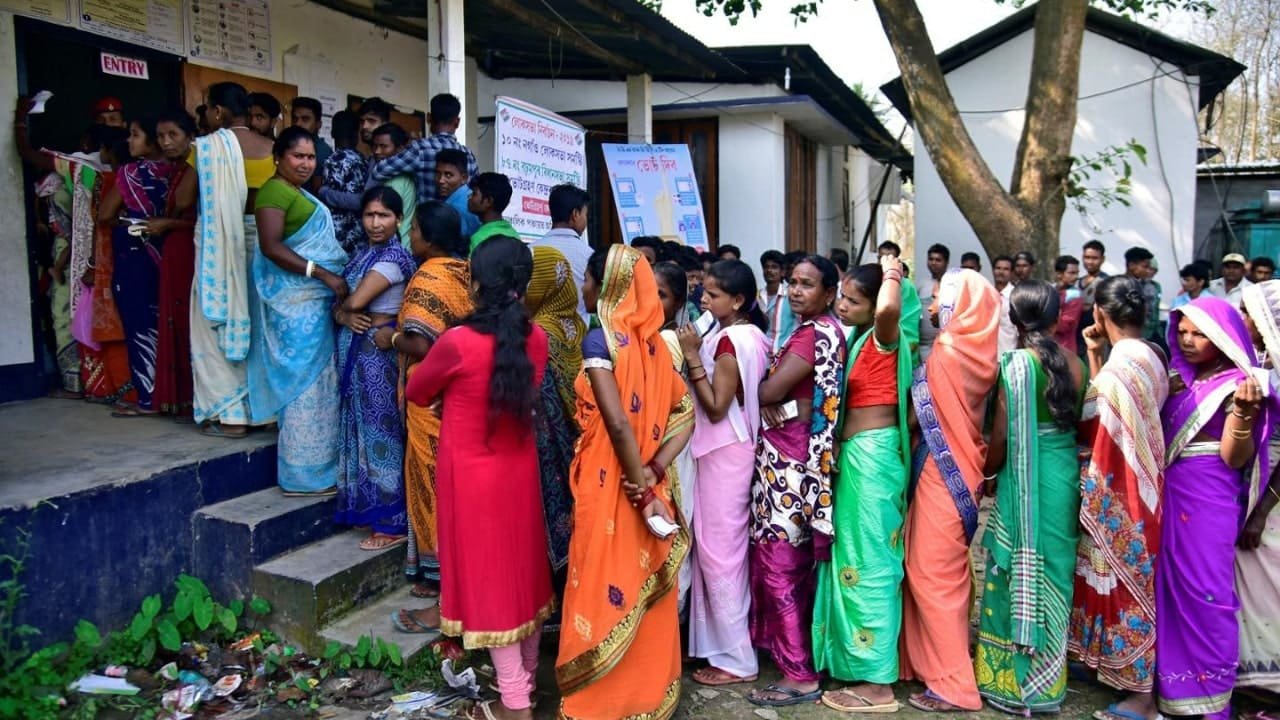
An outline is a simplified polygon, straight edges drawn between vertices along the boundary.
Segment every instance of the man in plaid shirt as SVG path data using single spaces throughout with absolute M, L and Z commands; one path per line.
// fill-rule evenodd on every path
M 398 175 L 409 174 L 414 178 L 418 204 L 439 199 L 436 184 L 436 157 L 438 152 L 447 148 L 462 150 L 467 156 L 469 176 L 474 177 L 480 173 L 473 153 L 456 139 L 455 134 L 460 122 L 461 108 L 459 99 L 451 94 L 438 94 L 431 99 L 428 120 L 431 136 L 414 140 L 398 153 L 377 163 L 370 174 L 370 184 L 381 184 Z

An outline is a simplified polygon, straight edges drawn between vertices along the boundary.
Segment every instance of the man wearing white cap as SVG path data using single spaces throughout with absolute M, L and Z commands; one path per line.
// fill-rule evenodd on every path
M 1231 253 L 1224 256 L 1222 260 L 1222 277 L 1213 280 L 1208 287 L 1208 292 L 1215 296 L 1227 300 L 1233 307 L 1239 307 L 1241 302 L 1241 293 L 1244 288 L 1251 286 L 1252 282 L 1245 278 L 1245 257 L 1238 253 Z

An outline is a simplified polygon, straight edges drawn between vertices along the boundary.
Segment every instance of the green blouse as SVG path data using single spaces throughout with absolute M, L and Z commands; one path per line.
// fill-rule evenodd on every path
M 266 208 L 279 209 L 285 213 L 283 239 L 290 237 L 300 229 L 317 209 L 316 205 L 296 188 L 278 177 L 272 177 L 264 183 L 257 192 L 255 210 Z

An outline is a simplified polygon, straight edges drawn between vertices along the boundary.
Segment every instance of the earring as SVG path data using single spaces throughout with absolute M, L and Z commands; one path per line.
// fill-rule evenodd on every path
M 739 305 L 735 305 L 734 307 L 734 311 L 736 312 L 740 310 L 741 306 Z

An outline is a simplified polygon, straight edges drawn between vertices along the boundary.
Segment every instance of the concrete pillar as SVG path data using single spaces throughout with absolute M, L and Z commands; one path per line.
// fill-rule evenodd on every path
M 628 142 L 634 144 L 648 144 L 653 142 L 652 123 L 652 99 L 651 76 L 647 74 L 627 75 L 627 124 Z
M 464 13 L 464 0 L 428 0 L 428 26 L 433 29 L 428 38 L 428 98 L 443 93 L 450 93 L 458 97 L 465 113 L 468 108 L 466 73 Z M 464 115 L 463 124 L 458 128 L 457 137 L 464 144 L 467 140 L 467 121 Z M 441 32 L 434 32 L 435 28 L 441 28 Z
M 467 57 L 465 63 L 465 96 L 462 103 L 463 115 L 458 137 L 465 144 L 468 139 L 473 142 L 478 142 L 480 137 L 478 118 L 481 112 L 477 90 L 478 66 L 474 58 Z M 493 114 L 494 108 L 490 103 L 483 111 L 487 114 Z

